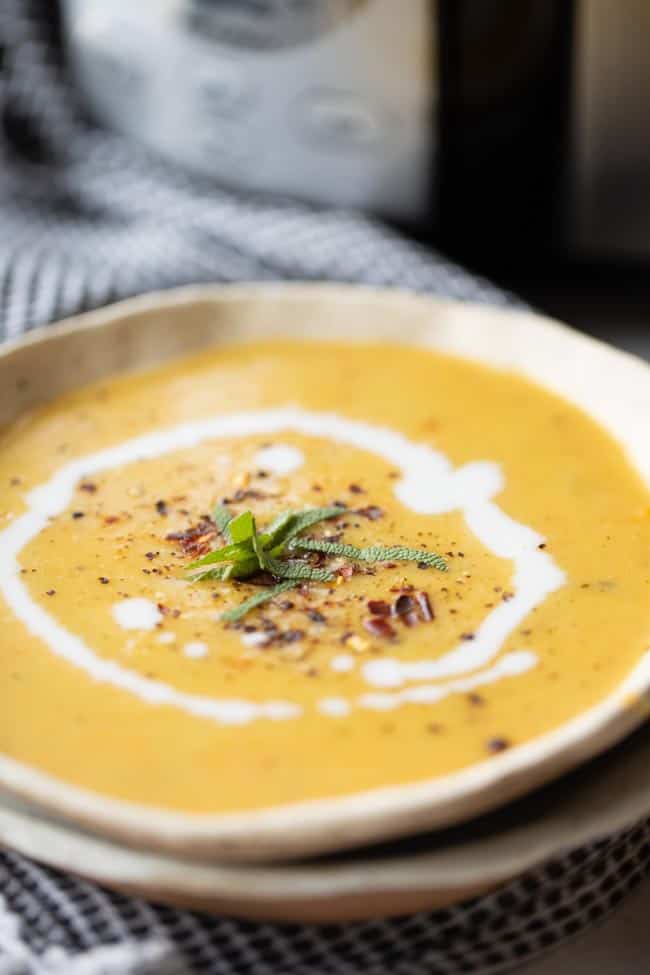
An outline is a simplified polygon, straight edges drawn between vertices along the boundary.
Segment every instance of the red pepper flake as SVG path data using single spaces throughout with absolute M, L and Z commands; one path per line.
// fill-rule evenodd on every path
M 485 698 L 481 695 L 477 693 L 473 692 L 468 694 L 468 699 L 469 703 L 475 706 L 481 706 L 485 704 Z
M 256 477 L 261 479 L 265 479 L 269 477 L 269 472 L 265 470 L 258 470 L 256 473 Z
M 72 518 L 75 520 L 79 520 L 85 516 L 85 513 L 80 511 L 74 511 L 72 514 Z
M 108 515 L 110 516 L 105 516 L 103 520 L 104 524 L 109 525 L 117 523 L 121 520 L 119 516 L 115 515 Z
M 361 509 L 357 509 L 356 514 L 360 515 L 372 521 L 378 520 L 383 517 L 384 513 L 382 509 L 374 504 Z
M 397 598 L 393 604 L 392 611 L 395 616 L 399 617 L 404 616 L 415 611 L 416 604 L 413 598 L 409 595 L 404 593 L 397 597 Z
M 162 499 L 156 501 L 155 506 L 156 510 L 161 517 L 166 517 L 168 514 L 168 509 L 166 501 Z
M 88 493 L 94 494 L 97 490 L 97 485 L 92 482 L 83 482 L 79 485 L 79 489 Z
M 159 553 L 160 552 L 155 552 L 149 551 L 145 553 L 145 557 L 150 561 L 154 559 Z
M 363 621 L 364 628 L 374 636 L 389 639 L 395 637 L 395 631 L 385 618 L 379 617 L 372 617 Z
M 406 626 L 411 627 L 418 625 L 420 623 L 420 619 L 416 612 L 414 611 L 408 613 L 401 616 L 400 617 L 401 620 Z
M 280 634 L 278 638 L 279 642 L 289 644 L 300 641 L 304 638 L 304 631 L 296 629 L 292 629 Z
M 351 483 L 348 487 L 349 491 L 354 494 L 361 494 L 365 493 L 363 488 L 359 485 L 355 483 Z
M 102 576 L 98 578 L 99 582 L 104 585 L 109 584 L 110 580 L 106 577 Z
M 374 616 L 387 617 L 391 615 L 391 609 L 389 604 L 382 600 L 369 600 L 367 605 L 369 610 Z
M 465 641 L 470 641 L 475 639 L 475 634 L 470 632 L 465 632 L 460 635 L 461 639 Z
M 322 613 L 317 610 L 309 607 L 306 611 L 307 617 L 312 621 L 316 623 L 323 624 L 327 622 L 326 617 Z
M 500 737 L 495 737 L 487 741 L 486 747 L 489 752 L 495 754 L 503 751 L 510 747 L 510 744 L 507 739 Z
M 217 530 L 215 525 L 209 518 L 205 518 L 196 525 L 184 531 L 171 533 L 166 536 L 166 540 L 179 542 L 181 548 L 186 555 L 190 555 L 196 557 L 205 554 L 209 551 L 211 542 L 217 534 Z
M 541 543 L 536 547 L 540 550 L 544 550 L 546 547 L 546 543 L 542 542 L 544 543 Z
M 405 584 L 391 587 L 389 591 L 391 592 L 410 593 L 414 591 L 415 587 L 411 584 Z
M 515 597 L 513 592 L 504 592 L 502 596 L 502 601 L 506 602 L 511 600 Z
M 423 621 L 428 622 L 435 620 L 435 613 L 427 592 L 421 591 L 415 597 L 417 601 L 421 617 Z
M 247 499 L 258 500 L 263 500 L 274 496 L 254 489 L 248 489 L 238 488 L 230 499 L 227 497 L 222 499 L 222 503 L 226 505 L 232 503 L 238 503 Z
M 46 592 L 46 595 L 50 597 L 56 594 L 56 590 L 55 589 L 51 589 Z
M 313 484 L 311 488 L 313 492 L 322 492 L 322 486 L 318 484 Z

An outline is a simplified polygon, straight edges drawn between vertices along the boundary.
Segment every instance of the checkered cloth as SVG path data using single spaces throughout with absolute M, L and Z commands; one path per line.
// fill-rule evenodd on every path
M 354 213 L 313 208 L 290 201 L 226 193 L 209 182 L 184 175 L 118 137 L 91 126 L 84 119 L 62 65 L 54 0 L 0 0 L 0 339 L 14 337 L 37 325 L 147 290 L 188 283 L 271 279 L 348 281 L 401 286 L 462 299 L 508 304 L 514 299 L 431 252 Z M 650 829 L 644 824 L 536 870 L 495 894 L 446 910 L 399 920 L 320 927 L 244 923 L 147 905 L 36 865 L 12 853 L 0 854 L 0 975 L 163 975 L 195 972 L 222 975 L 418 975 L 498 972 L 580 931 L 612 908 L 640 880 L 650 861 Z

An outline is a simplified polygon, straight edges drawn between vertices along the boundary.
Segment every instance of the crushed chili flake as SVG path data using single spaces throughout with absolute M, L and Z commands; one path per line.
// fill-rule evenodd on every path
M 120 521 L 120 516 L 115 515 L 104 516 L 103 520 L 104 524 L 109 525 L 117 523 Z
M 232 497 L 226 497 L 222 499 L 222 503 L 225 504 L 238 503 L 247 499 L 258 500 L 263 500 L 275 496 L 255 489 L 242 488 L 238 488 L 235 492 Z
M 401 593 L 393 603 L 392 611 L 394 616 L 400 617 L 411 613 L 415 611 L 416 604 L 413 598 L 409 594 Z
M 365 493 L 363 488 L 359 485 L 355 483 L 351 483 L 348 487 L 349 491 L 354 494 L 361 494 Z
M 86 482 L 82 482 L 79 486 L 79 489 L 88 493 L 95 493 L 98 489 L 96 484 L 92 482 Z
M 375 505 L 370 505 L 360 509 L 357 509 L 356 514 L 366 518 L 372 521 L 378 520 L 384 516 L 383 510 L 379 507 Z
M 306 611 L 307 617 L 312 621 L 321 624 L 326 623 L 326 617 L 322 613 L 317 610 L 309 607 Z
M 486 746 L 488 751 L 492 753 L 498 753 L 507 749 L 510 744 L 505 738 L 499 737 L 494 737 L 488 741 Z
M 75 511 L 71 513 L 74 520 L 78 520 L 84 517 L 86 513 L 79 511 Z
M 395 637 L 395 631 L 388 621 L 382 617 L 371 617 L 363 621 L 364 628 L 374 636 L 389 639 Z
M 157 513 L 165 518 L 168 514 L 168 510 L 167 505 L 165 501 L 160 499 L 155 502 L 155 506 Z
M 544 550 L 546 547 L 546 543 L 540 543 L 537 547 L 539 548 L 537 549 Z
M 461 633 L 460 638 L 465 641 L 470 641 L 475 639 L 475 634 L 470 632 L 463 632 L 465 633 Z
M 46 595 L 51 597 L 52 596 L 56 594 L 56 590 L 52 589 L 51 589 L 46 592 Z
M 467 698 L 470 703 L 475 706 L 482 706 L 485 702 L 485 698 L 481 695 L 477 693 L 473 692 L 468 694 Z
M 371 613 L 375 616 L 386 617 L 391 615 L 391 609 L 389 604 L 382 600 L 369 600 L 367 605 Z
M 106 577 L 104 576 L 100 576 L 102 577 L 98 577 L 98 581 L 102 584 L 104 585 L 109 584 L 110 580 Z
M 150 561 L 154 559 L 159 553 L 157 552 L 149 551 L 145 553 L 145 557 Z
M 408 627 L 412 627 L 417 625 L 420 623 L 420 619 L 415 610 L 407 613 L 400 616 L 400 620 Z
M 417 601 L 421 617 L 425 622 L 429 622 L 435 620 L 435 613 L 431 602 L 427 593 L 421 590 L 415 597 Z
M 166 540 L 175 541 L 179 543 L 184 553 L 195 557 L 205 554 L 209 551 L 211 542 L 218 532 L 215 525 L 209 518 L 201 521 L 196 525 L 184 531 L 171 533 L 166 536 Z
M 278 638 L 280 642 L 288 644 L 300 641 L 304 638 L 304 631 L 296 629 L 292 629 L 280 634 Z

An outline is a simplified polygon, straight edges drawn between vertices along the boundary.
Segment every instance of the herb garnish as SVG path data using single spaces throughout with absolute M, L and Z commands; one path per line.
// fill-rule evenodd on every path
M 436 553 L 399 546 L 371 546 L 363 548 L 332 541 L 300 537 L 304 531 L 320 523 L 346 514 L 345 509 L 338 506 L 283 512 L 262 533 L 258 533 L 255 517 L 250 510 L 233 517 L 226 505 L 219 505 L 214 512 L 213 519 L 226 544 L 190 564 L 187 570 L 194 582 L 206 580 L 243 580 L 264 572 L 278 580 L 277 584 L 254 595 L 235 608 L 223 614 L 221 618 L 228 623 L 238 621 L 253 609 L 281 593 L 306 582 L 333 582 L 336 576 L 326 568 L 315 567 L 290 555 L 313 552 L 362 562 L 414 561 L 446 572 L 447 564 L 444 558 Z

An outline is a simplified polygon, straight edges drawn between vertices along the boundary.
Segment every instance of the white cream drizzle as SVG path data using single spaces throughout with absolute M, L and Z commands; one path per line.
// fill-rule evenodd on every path
M 186 657 L 190 659 L 201 659 L 207 656 L 209 648 L 207 644 L 201 641 L 194 641 L 186 643 L 183 647 L 183 652 Z
M 125 630 L 153 630 L 163 619 L 162 615 L 155 603 L 145 598 L 127 598 L 115 604 L 112 608 L 112 616 L 116 623 Z
M 331 717 L 345 717 L 350 713 L 351 707 L 349 703 L 346 699 L 339 697 L 328 697 L 320 699 L 317 706 L 320 712 Z
M 170 645 L 175 643 L 177 638 L 175 634 L 171 632 L 165 632 L 160 634 L 157 638 L 157 643 L 164 645 Z
M 276 444 L 262 449 L 254 456 L 254 464 L 256 469 L 260 469 L 279 476 L 284 476 L 300 468 L 304 463 L 304 455 L 299 449 L 291 445 Z
M 435 703 L 453 694 L 466 693 L 478 687 L 492 683 L 505 677 L 513 677 L 524 673 L 534 667 L 539 660 L 534 652 L 521 650 L 504 654 L 493 666 L 466 677 L 455 679 L 446 683 L 412 686 L 395 693 L 369 692 L 360 696 L 357 703 L 362 707 L 378 710 L 390 710 L 404 703 Z
M 9 606 L 32 634 L 46 643 L 50 650 L 97 681 L 108 683 L 153 705 L 175 707 L 193 715 L 227 724 L 243 724 L 256 719 L 287 720 L 301 715 L 301 707 L 289 701 L 256 702 L 232 698 L 219 699 L 184 693 L 162 682 L 145 677 L 97 654 L 34 600 L 21 577 L 18 557 L 23 548 L 46 528 L 49 520 L 66 510 L 81 479 L 130 464 L 199 445 L 206 440 L 251 435 L 272 435 L 290 431 L 344 443 L 375 454 L 403 472 L 394 492 L 404 505 L 421 514 L 438 514 L 461 510 L 469 527 L 490 552 L 514 562 L 513 597 L 492 610 L 476 631 L 474 640 L 461 643 L 437 659 L 408 662 L 391 658 L 371 661 L 362 667 L 362 675 L 371 687 L 399 688 L 406 682 L 459 678 L 448 683 L 363 694 L 354 703 L 361 707 L 387 707 L 409 702 L 432 702 L 449 693 L 464 693 L 469 681 L 483 683 L 514 676 L 535 665 L 536 657 L 530 651 L 506 655 L 492 667 L 504 642 L 528 613 L 564 582 L 565 576 L 548 554 L 537 549 L 544 538 L 506 515 L 491 499 L 504 485 L 499 465 L 479 461 L 454 469 L 446 456 L 427 445 L 414 443 L 395 431 L 327 413 L 312 413 L 293 406 L 208 418 L 149 433 L 66 464 L 47 481 L 26 495 L 27 510 L 0 533 L 0 589 Z M 323 714 L 339 709 L 332 701 L 349 701 L 327 698 L 320 702 Z M 118 625 L 136 618 L 130 608 Z
M 355 663 L 354 658 L 348 654 L 337 654 L 330 662 L 330 668 L 336 672 L 343 673 L 349 672 L 354 669 Z

